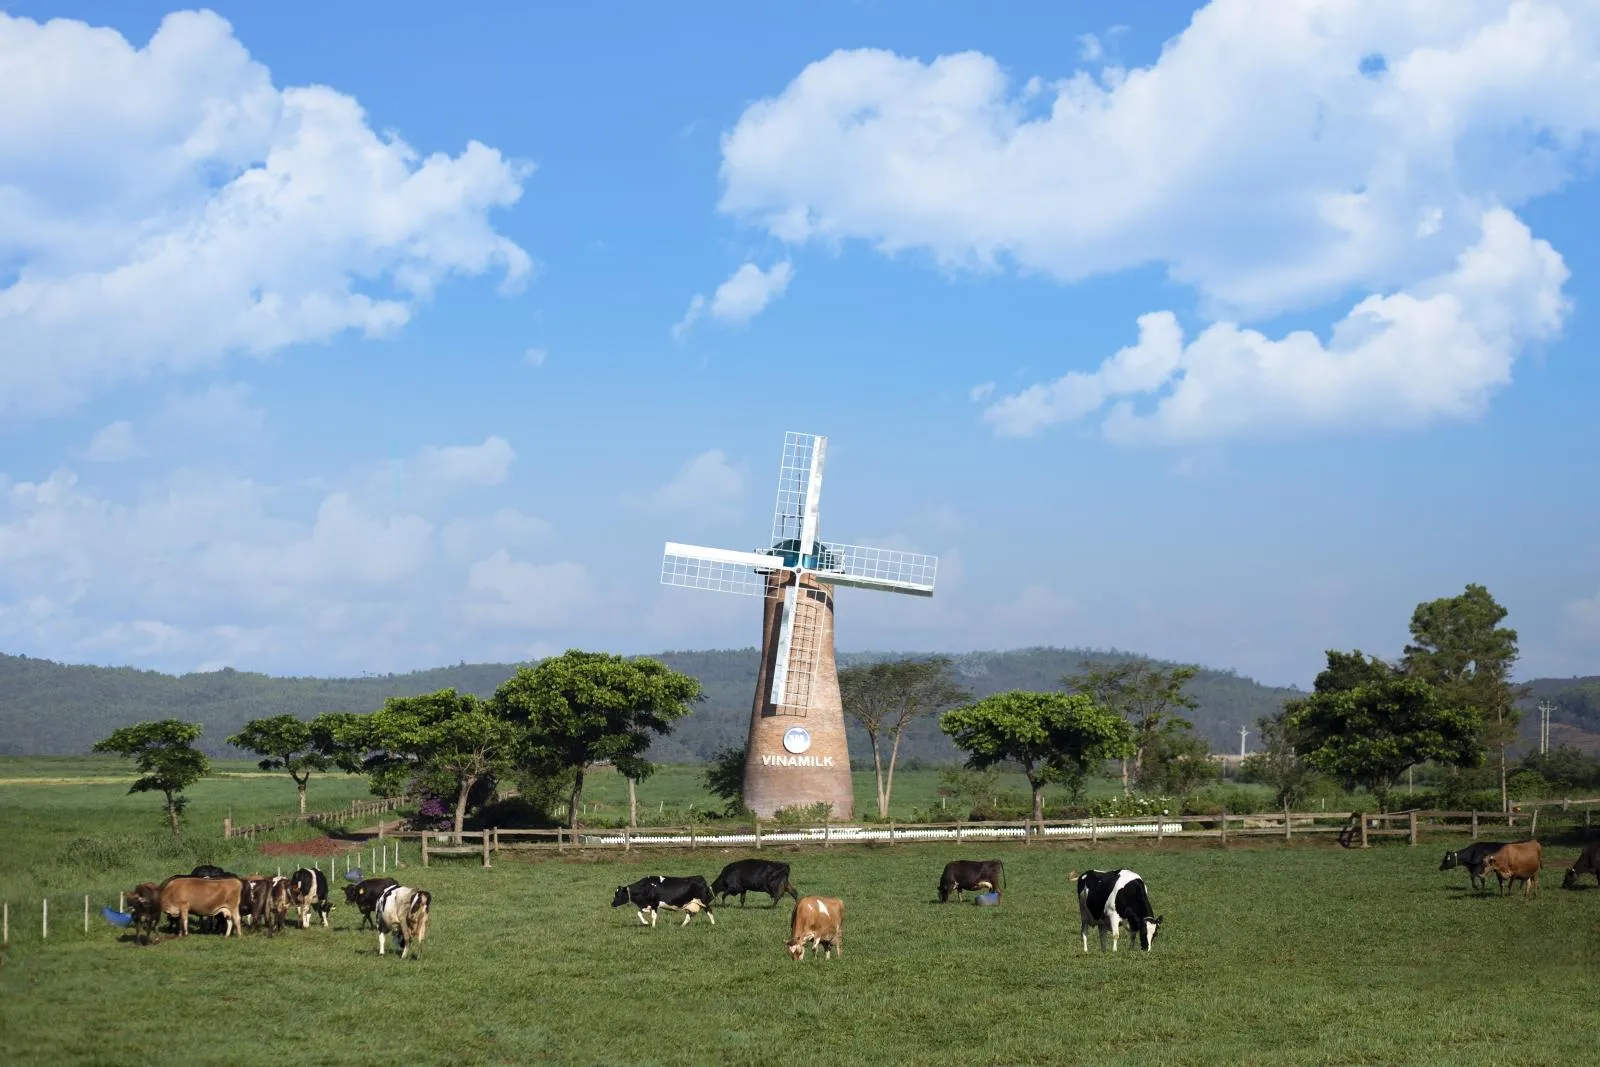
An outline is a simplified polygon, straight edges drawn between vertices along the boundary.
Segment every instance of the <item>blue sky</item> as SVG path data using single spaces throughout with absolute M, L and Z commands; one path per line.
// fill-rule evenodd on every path
M 998 16 L 956 3 L 769 5 L 474 5 L 445 19 L 416 4 L 225 4 L 197 14 L 144 3 L 9 3 L 0 15 L 0 97 L 31 102 L 0 114 L 0 649 L 74 662 L 339 675 L 541 655 L 575 645 L 629 652 L 752 645 L 759 619 L 748 599 L 659 586 L 663 540 L 753 549 L 767 535 L 784 430 L 829 435 L 822 536 L 940 555 L 934 600 L 840 591 L 839 647 L 954 651 L 1038 645 L 1113 646 L 1305 686 L 1330 647 L 1399 654 L 1414 605 L 1482 581 L 1512 613 L 1526 675 L 1600 673 L 1600 510 L 1593 488 L 1600 254 L 1595 248 L 1600 12 L 1581 2 L 1345 3 L 1218 0 L 1210 4 L 1013 4 Z

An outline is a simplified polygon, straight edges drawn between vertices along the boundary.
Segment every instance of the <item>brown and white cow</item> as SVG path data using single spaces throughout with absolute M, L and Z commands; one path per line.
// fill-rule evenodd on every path
M 1495 873 L 1501 884 L 1502 892 L 1508 894 L 1518 880 L 1524 882 L 1524 899 L 1537 892 L 1539 874 L 1542 863 L 1542 847 L 1536 839 L 1520 842 L 1508 843 L 1491 855 L 1486 862 L 1485 869 Z
M 231 877 L 222 879 L 187 876 L 172 876 L 162 883 L 158 891 L 158 905 L 160 913 L 176 917 L 178 922 L 178 936 L 183 937 L 188 935 L 187 921 L 190 914 L 203 917 L 218 916 L 226 920 L 225 936 L 240 936 L 241 899 L 244 883 L 239 879 Z
M 428 891 L 396 884 L 383 889 L 378 898 L 374 911 L 377 919 L 380 956 L 384 955 L 386 935 L 392 932 L 400 942 L 402 959 L 425 939 L 431 901 L 431 895 Z
M 844 903 L 838 898 L 808 895 L 797 902 L 791 923 L 791 935 L 787 942 L 787 950 L 791 958 L 797 961 L 804 959 L 809 944 L 826 959 L 830 948 L 834 957 L 842 956 L 842 925 L 844 917 Z

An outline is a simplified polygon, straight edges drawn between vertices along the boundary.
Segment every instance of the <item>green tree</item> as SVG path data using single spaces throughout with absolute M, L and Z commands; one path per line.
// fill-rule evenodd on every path
M 1190 730 L 1194 724 L 1176 713 L 1176 709 L 1194 710 L 1199 704 L 1183 690 L 1199 671 L 1196 666 L 1180 665 L 1165 669 L 1147 657 L 1119 662 L 1086 661 L 1078 671 L 1063 678 L 1061 684 L 1070 691 L 1088 696 L 1098 705 L 1123 715 L 1132 726 L 1131 769 L 1133 781 L 1143 782 L 1145 761 L 1160 748 L 1164 731 L 1171 725 Z M 1127 758 L 1122 758 L 1122 788 L 1126 795 L 1130 785 L 1130 766 Z
M 1290 722 L 1290 710 L 1286 707 L 1273 715 L 1260 718 L 1256 723 L 1262 749 L 1248 757 L 1241 764 L 1241 778 L 1261 782 L 1273 788 L 1275 803 L 1286 812 L 1292 811 L 1294 806 L 1307 797 L 1316 786 L 1319 775 L 1298 755 L 1303 734 Z
M 1432 686 L 1416 678 L 1402 676 L 1370 664 L 1369 679 L 1342 690 L 1332 687 L 1353 678 L 1342 670 L 1352 661 L 1329 654 L 1329 668 L 1311 695 L 1287 703 L 1285 725 L 1296 740 L 1298 755 L 1311 767 L 1342 779 L 1347 786 L 1362 784 L 1377 797 L 1381 810 L 1387 810 L 1390 791 L 1397 778 L 1409 767 L 1430 760 L 1455 766 L 1475 766 L 1482 761 L 1481 722 L 1475 709 L 1444 703 Z
M 1019 763 L 1032 791 L 1033 818 L 1038 821 L 1043 819 L 1042 790 L 1047 783 L 1059 781 L 1078 793 L 1091 766 L 1100 760 L 1125 756 L 1131 744 L 1129 723 L 1115 712 L 1102 708 L 1084 694 L 1011 690 L 947 712 L 940 717 L 940 728 L 968 755 L 967 766 L 978 770 L 1005 762 Z
M 1159 732 L 1150 744 L 1138 783 L 1144 792 L 1168 795 L 1183 798 L 1193 793 L 1198 787 L 1216 776 L 1217 767 L 1210 757 L 1210 745 L 1191 730 L 1169 723 L 1168 727 Z
M 1406 674 L 1434 686 L 1445 705 L 1475 712 L 1482 723 L 1482 743 L 1498 751 L 1498 768 L 1503 812 L 1509 810 L 1506 748 L 1515 741 L 1520 714 L 1515 703 L 1527 690 L 1511 685 L 1510 674 L 1518 654 L 1517 631 L 1499 625 L 1508 613 L 1482 585 L 1468 584 L 1461 595 L 1418 604 L 1410 622 L 1411 644 L 1407 644 L 1401 666 Z
M 330 754 L 318 745 L 318 734 L 313 732 L 312 724 L 293 715 L 282 715 L 248 721 L 240 732 L 228 738 L 228 744 L 260 755 L 259 767 L 264 771 L 285 770 L 297 786 L 299 813 L 304 814 L 306 810 L 308 781 L 312 773 L 329 769 L 334 764 Z
M 743 746 L 728 746 L 716 751 L 703 767 L 701 781 L 707 791 L 726 802 L 725 813 L 734 816 L 744 812 L 744 775 L 747 752 Z
M 114 753 L 133 759 L 140 776 L 130 788 L 129 793 L 157 791 L 164 795 L 166 815 L 173 834 L 181 836 L 180 816 L 187 803 L 184 791 L 210 772 L 207 757 L 192 746 L 202 733 L 201 725 L 170 719 L 151 722 L 144 722 L 118 729 L 94 745 L 92 751 Z
M 553 770 L 574 770 L 567 821 L 575 830 L 587 766 L 608 761 L 626 777 L 643 778 L 654 769 L 645 757 L 654 736 L 668 734 L 677 720 L 688 714 L 701 695 L 700 681 L 646 657 L 629 659 L 613 654 L 570 650 L 560 656 L 545 659 L 535 667 L 522 667 L 496 691 L 494 701 L 505 716 L 526 724 L 528 731 L 527 758 L 535 765 Z
M 946 657 L 884 661 L 849 667 L 839 672 L 839 684 L 844 712 L 859 723 L 867 734 L 874 765 L 878 814 L 887 818 L 898 752 L 904 730 L 914 719 L 971 698 L 972 693 L 951 681 L 949 674 L 950 660 Z M 889 750 L 886 768 L 883 751 L 886 742 Z
M 458 839 L 463 830 L 469 794 L 482 778 L 511 769 L 520 753 L 526 730 L 518 723 L 502 715 L 496 707 L 472 694 L 446 689 L 430 694 L 388 698 L 383 707 L 366 717 L 364 743 L 376 754 L 368 760 L 368 769 L 394 780 L 401 772 L 442 782 L 456 793 L 453 830 Z

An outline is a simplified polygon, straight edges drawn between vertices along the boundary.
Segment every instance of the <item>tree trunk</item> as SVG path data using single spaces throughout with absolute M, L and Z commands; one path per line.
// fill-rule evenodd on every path
M 301 815 L 306 813 L 308 776 L 304 779 L 295 779 L 297 787 L 298 799 L 298 808 Z
M 1025 773 L 1030 785 L 1032 792 L 1033 818 L 1036 823 L 1041 822 L 1043 817 L 1042 800 L 1043 783 L 1035 778 L 1032 766 L 1025 766 Z
M 166 792 L 166 811 L 171 829 L 175 836 L 181 837 L 181 830 L 177 805 L 173 794 Z
M 1507 785 L 1506 745 L 1503 740 L 1499 747 L 1499 781 L 1502 804 L 1502 813 L 1509 813 L 1510 809 Z
M 578 815 L 584 780 L 584 768 L 580 766 L 576 768 L 574 782 L 569 801 L 569 827 L 576 832 L 578 826 Z
M 879 818 L 887 818 L 887 799 L 885 789 L 884 771 L 882 763 L 877 730 L 868 731 L 868 738 L 873 758 L 875 775 L 875 786 Z
M 476 776 L 464 776 L 461 781 L 454 815 L 453 826 L 456 844 L 461 844 L 461 837 L 464 827 L 464 820 L 470 791 L 477 780 Z
M 1128 759 L 1124 757 L 1120 760 L 1122 785 L 1123 794 L 1126 798 L 1130 793 L 1130 768 Z
M 628 777 L 629 813 L 629 827 L 637 827 L 637 811 L 636 782 L 634 778 Z
M 904 730 L 897 730 L 894 735 L 886 783 L 884 788 L 881 809 L 881 814 L 887 817 L 889 804 L 892 797 L 892 790 L 894 773 L 897 760 L 898 747 Z

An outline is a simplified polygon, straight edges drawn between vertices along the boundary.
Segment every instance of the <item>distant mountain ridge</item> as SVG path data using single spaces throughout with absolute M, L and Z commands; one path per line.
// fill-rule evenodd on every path
M 230 669 L 178 676 L 140 669 L 66 665 L 47 660 L 0 654 L 0 755 L 81 754 L 119 725 L 171 716 L 204 724 L 201 746 L 214 755 L 239 755 L 224 740 L 250 719 L 286 713 L 306 718 L 327 711 L 371 711 L 391 696 L 412 695 L 449 687 L 487 697 L 516 670 L 517 664 L 459 664 L 403 674 L 340 679 L 276 677 Z M 695 762 L 744 739 L 755 685 L 758 651 L 754 649 L 661 652 L 652 657 L 701 680 L 706 699 L 674 732 L 654 745 L 651 758 L 663 762 Z M 1133 654 L 1083 649 L 1028 648 L 950 655 L 957 678 L 978 697 L 1009 689 L 1052 689 L 1087 659 L 1122 660 Z M 1238 752 L 1240 725 L 1250 728 L 1300 690 L 1267 686 L 1225 670 L 1203 669 L 1188 687 L 1201 706 L 1192 716 L 1197 730 L 1219 752 Z M 1562 736 L 1582 742 L 1600 730 L 1600 678 L 1534 680 L 1528 705 L 1547 698 L 1560 705 L 1552 720 L 1568 725 Z M 960 758 L 930 716 L 914 724 L 901 747 L 902 758 L 946 763 Z M 902 656 L 920 656 L 926 653 L 839 653 L 840 666 Z M 865 736 L 852 727 L 849 744 L 855 757 L 867 754 Z M 1536 715 L 1524 716 L 1524 737 L 1536 734 Z

